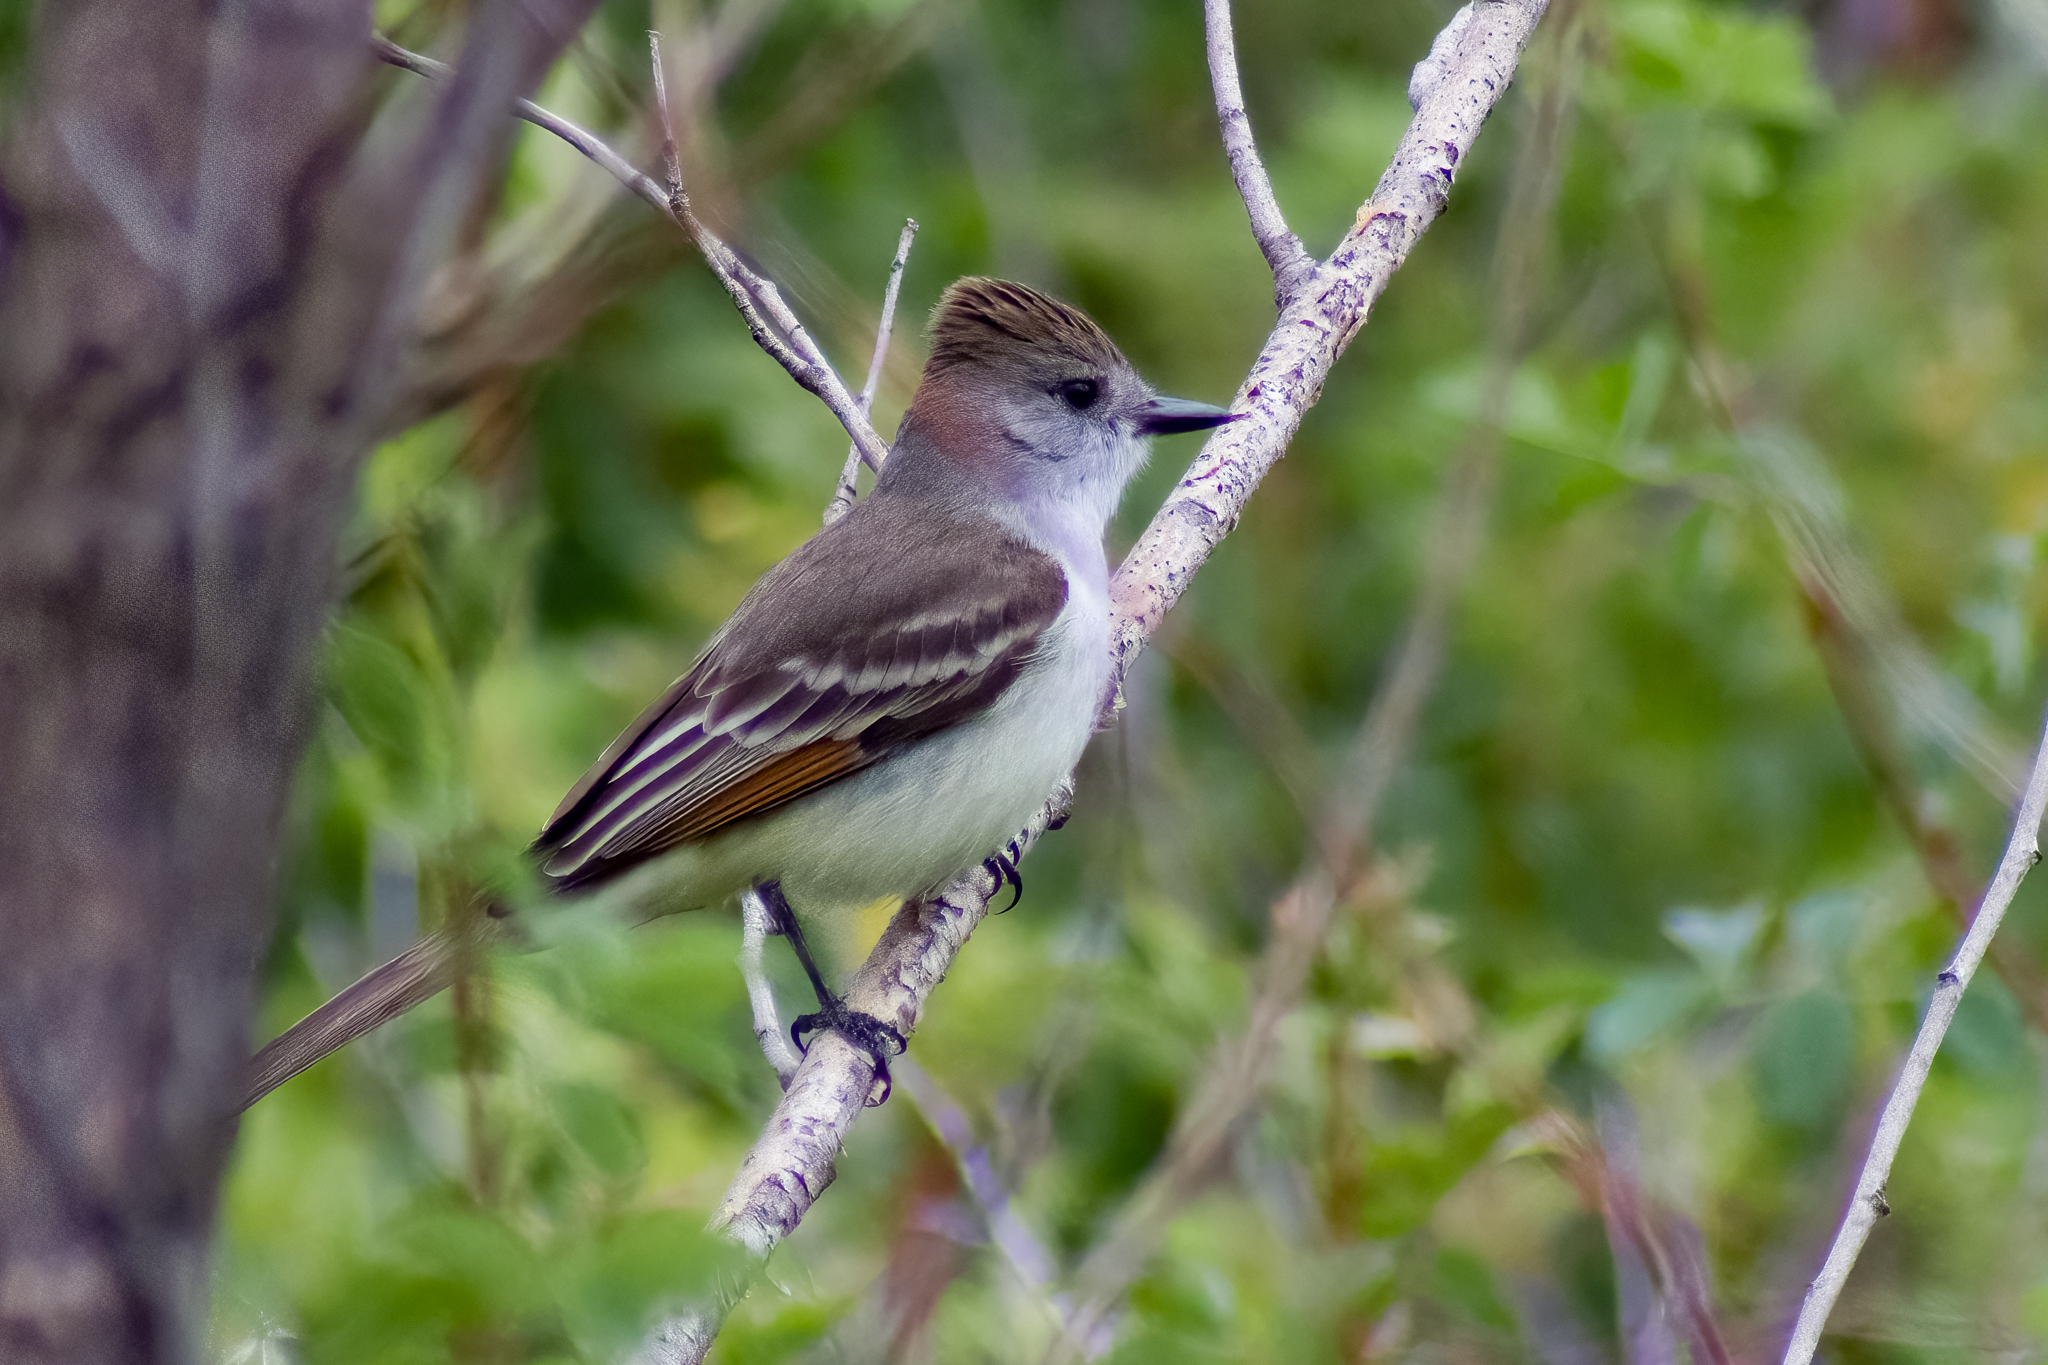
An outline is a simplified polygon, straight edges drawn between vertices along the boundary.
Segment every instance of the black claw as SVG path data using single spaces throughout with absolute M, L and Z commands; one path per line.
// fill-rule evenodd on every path
M 907 1052 L 907 1042 L 896 1028 L 873 1016 L 851 1010 L 835 995 L 820 1012 L 798 1017 L 791 1025 L 791 1039 L 800 1052 L 808 1053 L 803 1035 L 829 1028 L 869 1055 L 873 1061 L 875 1077 L 884 1084 L 881 1095 L 866 1102 L 868 1107 L 879 1107 L 894 1092 L 887 1058 Z
M 996 853 L 983 862 L 983 867 L 996 879 L 995 894 L 999 894 L 1006 882 L 1014 888 L 1013 898 L 1009 905 L 997 913 L 1006 913 L 1020 902 L 1023 889 L 1021 875 L 1014 861 L 1003 853 Z

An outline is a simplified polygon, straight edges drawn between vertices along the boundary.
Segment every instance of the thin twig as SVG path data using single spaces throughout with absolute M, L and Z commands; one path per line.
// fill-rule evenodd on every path
M 668 99 L 665 66 L 662 56 L 659 31 L 649 31 L 649 38 L 653 88 L 657 109 L 658 125 L 661 136 L 661 154 L 666 175 L 667 193 L 664 202 L 671 206 L 681 193 L 684 182 L 674 130 L 673 116 Z
M 1984 957 L 2024 876 L 2040 859 L 2039 832 L 2048 799 L 2048 730 L 2044 730 L 2008 844 L 1976 917 L 1946 969 L 1938 974 L 1928 1009 L 1882 1114 L 1851 1200 L 1819 1276 L 1810 1285 L 1783 1358 L 1784 1365 L 1810 1365 L 1827 1319 L 1877 1219 L 1889 1213 L 1885 1192 L 1891 1168 L 1940 1045 L 1969 984 Z
M 1287 224 L 1255 142 L 1241 87 L 1229 0 L 1205 0 L 1204 9 L 1208 59 L 1222 140 L 1239 193 L 1248 212 L 1252 234 L 1275 276 L 1277 298 L 1290 294 L 1314 272 L 1317 264 Z
M 1866 768 L 1881 804 L 1888 810 L 1912 846 L 1927 883 L 1964 929 L 1978 912 L 1984 890 L 1965 865 L 1959 835 L 1934 813 L 1934 803 L 1913 772 L 1894 720 L 1874 677 L 1873 643 L 1859 635 L 1821 583 L 1807 574 L 1799 575 L 1809 617 L 1809 630 L 1846 729 Z M 2030 951 L 2008 938 L 1992 943 L 1990 963 L 2035 1027 L 2048 1032 L 2048 983 Z
M 887 357 L 893 325 L 893 319 L 910 250 L 919 226 L 915 219 L 907 219 L 900 234 L 896 253 L 892 259 L 874 346 L 864 383 L 857 400 L 859 409 L 865 417 L 871 412 Z
M 658 33 L 649 32 L 650 52 L 667 183 L 666 209 L 689 234 L 738 308 L 757 344 L 779 362 L 801 386 L 819 398 L 838 417 L 870 466 L 878 470 L 887 450 L 825 357 L 772 282 L 754 271 L 695 215 L 684 185 L 668 101 Z
M 801 386 L 820 399 L 846 429 L 865 461 L 878 470 L 888 447 L 875 432 L 824 355 L 775 286 L 752 269 L 695 215 L 681 182 L 681 168 L 675 149 L 656 35 L 649 34 L 664 135 L 664 160 L 670 183 L 666 189 L 636 168 L 588 131 L 526 100 L 518 103 L 518 115 L 558 136 L 642 197 L 665 211 L 691 238 L 741 314 L 757 344 L 781 365 Z M 402 48 L 379 36 L 372 39 L 373 52 L 385 62 L 430 78 L 446 77 L 450 67 Z
M 863 418 L 869 418 L 887 358 L 901 282 L 912 243 L 920 225 L 913 219 L 908 219 L 900 235 L 896 253 L 891 263 L 869 368 L 856 404 Z M 850 511 L 857 493 L 857 478 L 862 459 L 858 446 L 853 444 L 849 449 L 836 490 L 823 515 L 824 524 L 830 525 Z
M 757 344 L 778 361 L 800 385 L 820 399 L 840 421 L 870 467 L 879 470 L 888 448 L 874 431 L 852 396 L 773 282 L 753 271 L 728 244 L 711 232 L 694 213 L 683 184 L 663 75 L 658 33 L 649 32 L 650 51 L 668 182 L 667 206 L 671 215 L 689 234 L 737 306 Z
M 636 168 L 597 137 L 571 121 L 538 106 L 530 100 L 520 99 L 514 107 L 517 116 L 559 137 L 655 207 L 667 211 L 667 196 L 659 183 Z M 453 74 L 452 66 L 403 48 L 378 33 L 371 37 L 372 53 L 386 63 L 431 79 L 445 79 Z

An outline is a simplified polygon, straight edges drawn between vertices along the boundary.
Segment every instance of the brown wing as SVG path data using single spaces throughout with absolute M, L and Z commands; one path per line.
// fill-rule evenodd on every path
M 688 672 L 621 735 L 563 801 L 534 846 L 544 872 L 559 890 L 592 885 L 668 849 L 765 812 L 878 761 L 902 745 L 980 713 L 1012 684 L 1067 601 L 1066 580 L 1057 562 L 992 526 L 940 515 L 899 498 L 872 496 L 766 574 Z

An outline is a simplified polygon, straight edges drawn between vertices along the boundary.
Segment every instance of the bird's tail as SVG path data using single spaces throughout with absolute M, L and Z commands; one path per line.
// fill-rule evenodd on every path
M 506 935 L 506 918 L 493 906 L 493 912 L 466 917 L 473 927 L 466 934 L 438 931 L 428 935 L 390 961 L 380 965 L 265 1045 L 251 1060 L 249 1084 L 240 1108 L 246 1110 L 269 1092 L 343 1046 L 425 1001 L 454 982 L 466 958 Z

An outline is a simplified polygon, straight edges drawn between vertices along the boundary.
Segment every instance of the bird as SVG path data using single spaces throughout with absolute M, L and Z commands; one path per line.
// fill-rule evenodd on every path
M 871 493 L 767 571 L 678 679 L 617 737 L 559 803 L 529 850 L 542 883 L 557 896 L 607 895 L 647 915 L 714 906 L 755 890 L 804 965 L 821 1007 L 792 1026 L 795 1037 L 829 1026 L 874 1055 L 880 1080 L 904 1040 L 886 1023 L 849 1011 L 821 979 L 800 926 L 884 900 L 925 897 L 979 861 L 1021 891 L 1021 878 L 1002 850 L 1080 759 L 1109 690 L 1111 661 L 1106 526 L 1157 435 L 1202 430 L 1235 419 L 1227 408 L 1159 396 L 1085 311 L 1020 283 L 970 276 L 947 287 L 933 313 L 922 379 Z

